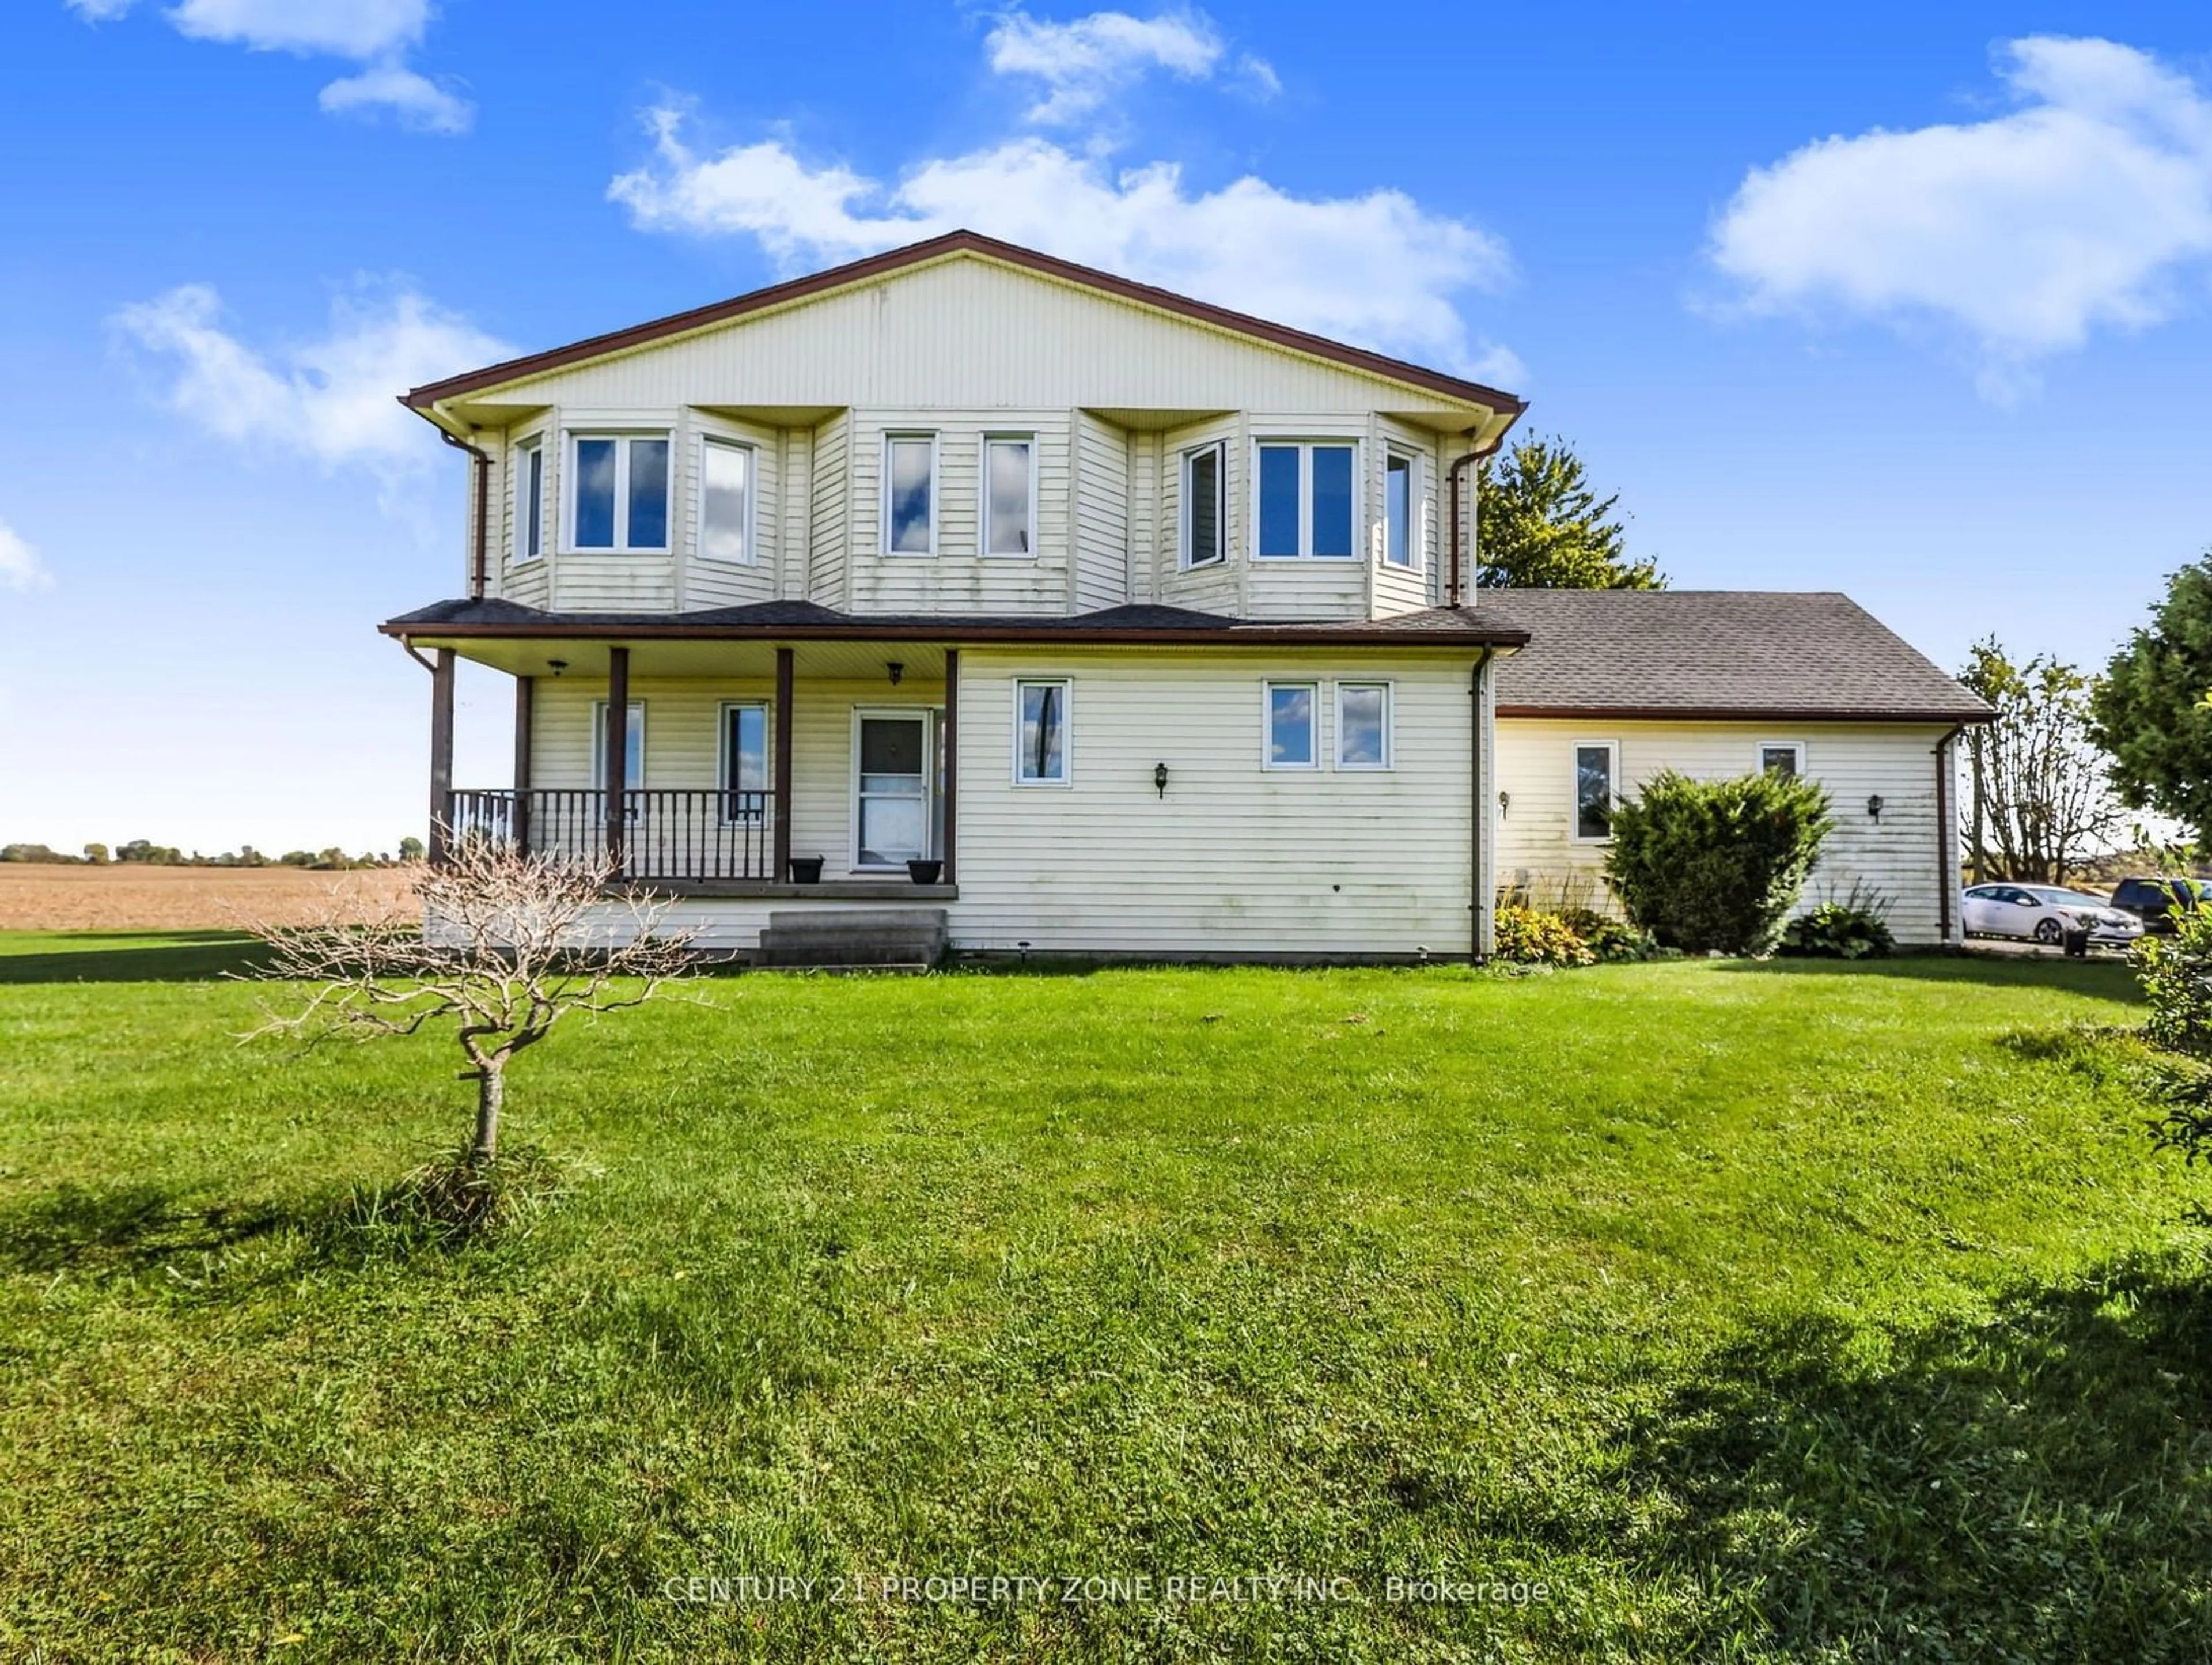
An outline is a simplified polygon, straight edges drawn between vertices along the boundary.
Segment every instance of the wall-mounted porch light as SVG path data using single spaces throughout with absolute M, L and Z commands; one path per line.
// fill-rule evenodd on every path
M 899 685 L 902 679 L 904 667 L 902 662 L 890 661 L 886 665 L 890 683 L 894 686 Z
M 566 659 L 555 658 L 548 660 L 547 665 L 556 678 L 562 676 L 569 665 Z
M 1884 805 L 1884 799 L 1879 793 L 1869 796 L 1866 806 L 1868 814 L 1878 825 Z
M 1164 800 L 1170 777 L 1169 766 L 1164 762 L 1157 763 L 1152 777 L 1158 795 Z
M 1510 811 L 1510 792 L 1501 790 L 1498 795 L 1498 811 L 1501 819 L 1506 817 Z

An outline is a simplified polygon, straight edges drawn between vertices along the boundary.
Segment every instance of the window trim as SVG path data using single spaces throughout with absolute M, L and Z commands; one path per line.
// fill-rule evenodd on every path
M 609 702 L 603 696 L 592 700 L 588 790 L 604 791 L 605 781 L 605 716 Z M 628 702 L 629 709 L 635 712 L 638 727 L 637 769 L 635 776 L 625 775 L 625 792 L 640 790 L 645 786 L 645 775 L 649 764 L 647 702 L 642 698 L 631 698 Z
M 996 560 L 1035 560 L 1038 554 L 1038 489 L 1040 463 L 1037 434 L 1023 431 L 988 432 L 980 436 L 978 458 L 977 524 L 978 552 L 981 558 Z M 1027 447 L 1028 465 L 1026 538 L 1029 547 L 1024 551 L 1001 550 L 991 549 L 990 459 L 994 444 L 1022 444 Z
M 583 556 L 673 555 L 675 543 L 678 448 L 673 428 L 612 428 L 593 427 L 564 430 L 564 466 L 562 473 L 562 553 Z M 616 471 L 614 485 L 614 544 L 584 547 L 576 543 L 577 491 L 581 480 L 576 450 L 580 441 L 607 441 L 616 444 Z M 640 546 L 629 541 L 631 447 L 637 441 L 665 442 L 669 465 L 664 507 L 668 540 L 659 545 Z
M 1011 784 L 1020 789 L 1067 789 L 1073 787 L 1073 677 L 1018 675 L 1011 678 L 1013 693 L 1010 748 Z M 1024 689 L 1034 686 L 1057 686 L 1060 691 L 1061 774 L 1059 778 L 1026 777 L 1023 772 L 1024 756 L 1022 700 Z
M 774 709 L 772 701 L 758 696 L 722 699 L 717 705 L 717 785 L 719 823 L 724 826 L 750 826 L 764 824 L 773 804 L 774 780 Z M 733 785 L 731 780 L 730 716 L 733 710 L 757 709 L 763 712 L 763 773 L 768 783 L 760 788 L 746 788 Z M 756 791 L 762 794 L 763 807 L 760 811 L 735 815 L 729 813 L 732 802 L 740 793 Z
M 880 456 L 878 554 L 889 559 L 930 559 L 939 556 L 942 506 L 941 434 L 937 430 L 887 429 L 883 433 Z M 928 545 L 924 550 L 898 550 L 892 548 L 892 459 L 895 444 L 926 441 L 930 447 Z
M 703 432 L 699 436 L 696 459 L 693 550 L 698 558 L 724 566 L 758 566 L 757 539 L 758 525 L 759 447 L 750 441 Z M 740 530 L 741 553 L 735 557 L 710 555 L 707 549 L 708 489 L 706 458 L 714 447 L 743 454 L 746 474 L 743 526 Z
M 1255 562 L 1278 563 L 1297 561 L 1354 563 L 1360 560 L 1360 527 L 1364 522 L 1364 442 L 1358 436 L 1322 436 L 1314 437 L 1264 436 L 1253 441 L 1250 471 L 1250 524 L 1248 543 L 1250 559 Z M 1299 453 L 1298 549 L 1296 555 L 1268 555 L 1261 553 L 1261 454 L 1266 449 L 1294 449 Z M 1315 474 L 1312 453 L 1317 449 L 1346 449 L 1351 451 L 1351 547 L 1345 555 L 1317 555 L 1313 550 Z
M 1264 772 L 1311 774 L 1322 771 L 1325 748 L 1322 726 L 1324 702 L 1321 696 L 1324 684 L 1318 679 L 1291 678 L 1264 680 L 1261 685 L 1261 766 Z M 1282 689 L 1304 689 L 1310 696 L 1311 757 L 1304 763 L 1279 763 L 1273 757 L 1274 692 Z
M 542 559 L 544 554 L 544 434 L 541 431 L 515 441 L 511 447 L 514 523 L 510 541 L 510 563 L 519 565 Z M 533 490 L 531 477 L 533 465 L 537 475 Z M 533 529 L 530 524 L 533 512 L 538 524 Z
M 1388 678 L 1355 678 L 1334 680 L 1332 708 L 1334 731 L 1331 752 L 1336 771 L 1364 774 L 1391 772 L 1395 768 L 1395 681 Z M 1346 731 L 1343 699 L 1347 689 L 1379 689 L 1382 696 L 1382 761 L 1372 763 L 1346 761 L 1344 755 L 1344 738 Z
M 904 862 L 863 864 L 860 859 L 862 832 L 862 727 L 866 719 L 920 720 L 922 729 L 922 793 L 923 856 L 920 859 L 941 859 L 941 842 L 938 817 L 941 800 L 937 777 L 943 719 L 942 708 L 928 704 L 904 705 L 857 705 L 852 708 L 848 802 L 849 872 L 873 874 L 905 872 Z
M 1607 814 L 1620 804 L 1621 794 L 1620 741 L 1613 738 L 1577 738 L 1571 743 L 1569 761 L 1569 832 L 1571 843 L 1587 847 L 1610 843 L 1613 836 L 1609 823 L 1604 835 L 1585 836 L 1580 830 L 1580 753 L 1585 750 L 1601 749 L 1608 753 Z
M 1772 750 L 1790 750 L 1795 755 L 1794 778 L 1801 780 L 1807 778 L 1808 763 L 1808 747 L 1803 741 L 1786 739 L 1764 739 L 1756 743 L 1753 753 L 1754 772 L 1762 775 L 1767 772 L 1765 754 Z
M 1182 571 L 1206 571 L 1226 565 L 1229 556 L 1229 541 L 1226 520 L 1228 490 L 1226 471 L 1227 441 L 1218 439 L 1180 452 L 1178 495 L 1178 569 Z M 1218 547 L 1214 556 L 1200 562 L 1193 558 L 1193 536 L 1191 472 L 1195 459 L 1210 453 L 1215 458 L 1215 516 Z
M 1419 454 L 1386 446 L 1383 462 L 1382 501 L 1381 509 L 1382 532 L 1381 565 L 1387 569 L 1417 575 L 1425 570 L 1420 462 Z M 1403 463 L 1407 477 L 1407 518 L 1406 562 L 1392 561 L 1389 552 L 1389 477 L 1392 463 Z

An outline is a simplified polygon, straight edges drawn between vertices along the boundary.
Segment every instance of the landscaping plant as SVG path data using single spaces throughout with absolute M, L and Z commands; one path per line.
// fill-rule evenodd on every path
M 475 1131 L 447 1174 L 421 1173 L 413 1188 L 441 1217 L 467 1226 L 488 1224 L 501 1212 L 500 1129 L 507 1065 L 571 1012 L 602 1014 L 641 1006 L 692 966 L 691 933 L 662 930 L 667 902 L 641 893 L 612 891 L 610 866 L 518 853 L 467 839 L 414 886 L 420 908 L 362 924 L 336 921 L 258 930 L 268 951 L 262 975 L 309 988 L 304 1005 L 282 1010 L 266 1005 L 259 1034 L 368 1039 L 410 1036 L 449 1019 L 465 1061 L 459 1078 L 477 1083 Z
M 1598 957 L 1584 938 L 1561 914 L 1510 902 L 1497 908 L 1493 927 L 1493 957 L 1506 963 L 1574 967 L 1593 964 Z
M 1877 891 L 1856 884 L 1843 899 L 1830 896 L 1789 922 L 1783 933 L 1781 946 L 1783 952 L 1796 955 L 1852 959 L 1886 956 L 1896 951 L 1895 940 L 1886 922 L 1889 902 Z
M 1665 770 L 1646 784 L 1639 799 L 1621 801 L 1613 811 L 1607 875 L 1629 919 L 1665 946 L 1691 951 L 1763 956 L 1772 949 L 1831 828 L 1826 790 L 1802 779 L 1772 772 L 1706 782 Z

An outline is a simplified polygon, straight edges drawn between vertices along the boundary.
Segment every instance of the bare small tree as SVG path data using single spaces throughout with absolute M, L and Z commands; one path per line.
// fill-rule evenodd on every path
M 314 1041 L 343 1035 L 363 1040 L 410 1034 L 451 1018 L 467 1062 L 459 1076 L 477 1084 L 477 1117 L 468 1164 L 484 1167 L 496 1160 L 507 1066 L 568 1012 L 605 1013 L 640 1006 L 694 967 L 693 931 L 664 931 L 666 899 L 610 888 L 611 867 L 546 856 L 521 855 L 481 840 L 461 840 L 444 865 L 425 870 L 413 889 L 420 910 L 392 911 L 365 922 L 333 915 L 307 926 L 258 926 L 254 932 L 268 949 L 263 977 L 312 986 L 304 1006 L 283 1010 L 264 1000 L 265 1021 L 252 1035 L 287 1034 Z
M 1968 730 L 1965 742 L 1970 776 L 1970 842 L 1975 880 L 1999 878 L 2030 882 L 2063 883 L 2070 866 L 2094 850 L 2112 846 L 2127 823 L 2111 787 L 2111 759 L 2095 744 L 2089 721 L 2095 683 L 2073 667 L 2043 655 L 2014 665 L 1993 637 L 1976 644 L 1960 680 L 1996 708 L 1996 720 Z

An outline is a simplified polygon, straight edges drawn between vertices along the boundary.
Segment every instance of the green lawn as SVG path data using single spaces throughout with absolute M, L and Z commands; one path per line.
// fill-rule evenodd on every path
M 1689 962 L 1510 980 L 1466 971 L 1176 971 L 886 980 L 731 976 L 626 1019 L 565 1031 L 516 1066 L 509 1124 L 580 1170 L 568 1199 L 525 1237 L 448 1254 L 337 1224 L 348 1188 L 388 1180 L 465 1127 L 447 1041 L 314 1052 L 237 1044 L 254 992 L 218 981 L 222 942 L 0 938 L 0 1656 L 61 1660 L 816 1659 L 2204 1660 L 2212 1631 L 2212 1326 L 2201 1234 L 2176 1222 L 2194 1182 L 2148 1150 L 2130 1042 L 2083 1031 L 2136 1020 L 2123 967 L 1968 959 L 1833 969 Z M 1390 1602 L 1387 1579 L 1439 1572 L 1455 1580 L 1541 1583 L 1545 1600 Z M 672 1601 L 671 1579 L 815 1578 L 812 1600 Z M 1271 1573 L 1343 1583 L 1245 1600 L 1168 1600 L 1169 1581 Z M 979 1603 L 884 1593 L 884 1581 L 978 1575 L 1054 1581 Z M 1151 1579 L 1152 1588 L 1071 1601 L 1063 1578 Z

